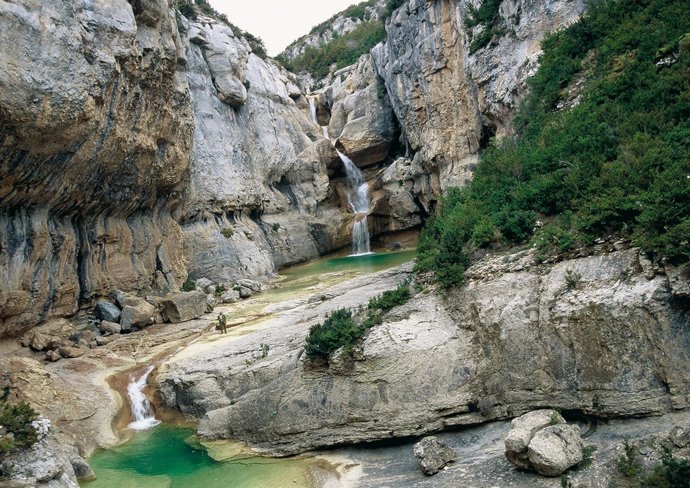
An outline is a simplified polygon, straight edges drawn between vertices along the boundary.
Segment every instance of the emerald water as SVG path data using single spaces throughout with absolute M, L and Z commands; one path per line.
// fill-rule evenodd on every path
M 90 461 L 97 477 L 95 481 L 83 482 L 79 486 L 87 488 L 207 488 L 302 487 L 306 486 L 305 468 L 311 462 L 307 459 L 280 459 L 256 457 L 234 449 L 231 454 L 223 455 L 222 442 L 208 449 L 200 444 L 194 435 L 194 430 L 164 424 L 147 431 L 136 434 L 131 440 L 119 446 L 95 452 Z

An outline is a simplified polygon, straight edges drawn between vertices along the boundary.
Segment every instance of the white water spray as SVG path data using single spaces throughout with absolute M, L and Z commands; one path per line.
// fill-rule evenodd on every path
M 356 215 L 356 220 L 353 226 L 353 241 L 352 245 L 353 255 L 370 254 L 370 242 L 367 218 L 369 210 L 370 202 L 367 184 L 362 173 L 350 159 L 340 151 L 336 149 L 339 156 L 345 167 L 349 191 L 347 196 L 349 205 Z
M 155 417 L 150 403 L 143 391 L 146 385 L 149 376 L 155 367 L 152 364 L 136 381 L 132 375 L 130 384 L 128 386 L 128 395 L 130 399 L 133 420 L 127 427 L 136 430 L 146 430 L 155 426 L 161 423 Z
M 310 115 L 313 122 L 317 125 L 319 125 L 318 121 L 316 103 L 314 97 L 307 97 L 309 101 L 309 105 Z M 327 126 L 321 126 L 324 138 L 330 139 Z

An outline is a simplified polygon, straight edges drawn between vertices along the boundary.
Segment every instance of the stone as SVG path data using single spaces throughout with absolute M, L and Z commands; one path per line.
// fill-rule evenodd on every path
M 241 287 L 244 287 L 256 293 L 258 293 L 262 291 L 262 287 L 261 283 L 258 282 L 250 279 L 243 279 L 238 281 L 238 285 Z
M 197 291 L 181 292 L 169 294 L 164 297 L 160 303 L 162 317 L 165 322 L 178 323 L 194 319 L 200 317 L 206 312 L 207 302 L 207 297 L 203 292 Z
M 423 472 L 427 475 L 434 475 L 457 458 L 456 453 L 446 445 L 441 442 L 434 436 L 430 436 L 423 439 L 414 445 L 413 450 L 415 456 Z
M 108 344 L 113 341 L 115 337 L 113 336 L 97 336 L 95 340 L 97 346 L 103 346 Z
M 35 351 L 43 351 L 49 348 L 51 342 L 51 338 L 48 336 L 39 332 L 35 332 L 32 337 L 30 343 L 30 347 Z
M 90 347 L 90 346 L 89 342 L 83 339 L 79 339 L 76 344 L 77 347 L 84 349 L 89 349 Z
M 94 313 L 96 317 L 102 320 L 110 322 L 119 323 L 121 314 L 121 310 L 115 304 L 105 301 L 98 301 L 94 309 Z
M 96 335 L 92 330 L 88 329 L 84 331 L 83 331 L 81 335 L 81 339 L 82 339 L 88 343 L 89 343 L 94 339 Z
M 686 427 L 676 426 L 669 432 L 669 438 L 674 445 L 679 448 L 684 448 L 690 446 L 690 428 Z
M 239 286 L 239 294 L 241 298 L 245 299 L 250 297 L 255 293 L 250 288 L 243 286 Z
M 96 479 L 95 473 L 92 467 L 82 457 L 77 454 L 73 454 L 73 455 L 70 459 L 70 463 L 74 471 L 76 478 L 80 481 L 87 481 L 91 480 Z
M 556 410 L 548 409 L 543 409 L 529 412 L 512 420 L 510 432 L 504 441 L 506 458 L 513 464 L 523 469 L 530 469 L 530 462 L 528 458 L 528 447 L 531 440 L 537 432 L 546 427 L 555 424 L 564 424 L 565 420 Z
M 46 352 L 46 359 L 51 362 L 55 362 L 61 359 L 62 355 L 56 350 L 50 350 Z
M 211 286 L 215 283 L 211 280 L 203 277 L 196 280 L 196 290 L 206 293 L 209 286 Z
M 76 358 L 80 357 L 84 354 L 85 350 L 75 347 L 71 347 L 65 346 L 58 349 L 59 354 L 64 358 Z
M 99 330 L 104 334 L 119 334 L 121 331 L 121 325 L 117 323 L 106 321 L 102 321 L 98 326 Z
M 74 345 L 73 341 L 72 341 L 68 339 L 57 337 L 53 337 L 50 342 L 49 347 L 49 349 L 54 350 L 58 349 L 61 347 L 71 347 Z
M 240 300 L 240 295 L 238 291 L 234 290 L 228 290 L 222 294 L 220 298 L 223 304 L 224 303 L 234 303 Z
M 121 325 L 121 331 L 129 331 L 134 327 L 141 328 L 147 325 L 153 324 L 155 319 L 156 311 L 154 306 L 143 300 L 139 300 L 135 306 L 125 305 L 122 310 L 120 325 Z
M 531 467 L 540 474 L 546 476 L 559 476 L 567 470 L 580 462 L 583 457 L 582 451 L 584 447 L 580 434 L 580 428 L 575 425 L 560 424 L 546 427 L 538 431 L 531 440 L 528 447 L 528 456 Z
M 52 488 L 78 488 L 77 480 L 69 458 L 68 448 L 61 445 L 51 435 L 47 435 L 30 447 L 8 455 L 0 460 L 0 469 L 5 473 L 9 473 L 11 481 L 34 480 L 29 486 L 44 486 Z M 23 486 L 19 484 L 13 486 Z

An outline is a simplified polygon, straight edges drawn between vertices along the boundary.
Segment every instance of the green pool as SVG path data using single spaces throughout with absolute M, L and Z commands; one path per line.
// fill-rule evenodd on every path
M 206 488 L 303 487 L 307 485 L 305 468 L 312 462 L 308 459 L 283 459 L 265 458 L 248 455 L 237 449 L 223 449 L 222 443 L 216 443 L 208 449 L 198 442 L 192 429 L 162 424 L 146 432 L 137 433 L 131 440 L 117 447 L 95 452 L 89 461 L 97 475 L 97 480 L 81 483 L 82 488 Z

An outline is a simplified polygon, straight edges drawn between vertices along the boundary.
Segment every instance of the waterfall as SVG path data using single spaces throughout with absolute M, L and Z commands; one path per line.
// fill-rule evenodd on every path
M 370 243 L 367 216 L 369 209 L 370 203 L 367 184 L 362 173 L 350 159 L 340 151 L 336 149 L 339 156 L 345 167 L 349 191 L 347 195 L 349 206 L 357 216 L 353 228 L 353 241 L 352 245 L 353 255 L 358 255 L 370 253 Z
M 309 105 L 310 115 L 313 122 L 317 125 L 319 125 L 317 115 L 317 110 L 315 100 L 313 97 L 307 97 L 309 101 Z M 324 138 L 330 139 L 327 126 L 321 126 Z
M 130 384 L 128 386 L 128 393 L 130 400 L 133 420 L 127 427 L 136 430 L 146 430 L 157 425 L 161 422 L 155 419 L 151 405 L 143 391 L 146 385 L 148 377 L 155 367 L 152 364 L 136 381 L 132 375 Z

